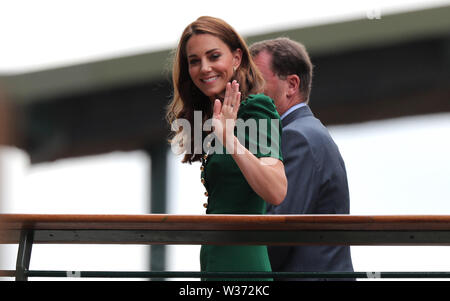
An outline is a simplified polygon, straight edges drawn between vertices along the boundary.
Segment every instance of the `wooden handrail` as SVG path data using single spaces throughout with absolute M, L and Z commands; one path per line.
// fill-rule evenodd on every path
M 17 280 L 26 280 L 28 276 L 47 275 L 45 271 L 28 271 L 32 245 L 37 243 L 68 244 L 184 244 L 253 245 L 406 245 L 450 245 L 450 215 L 379 215 L 375 216 L 353 215 L 181 215 L 159 214 L 129 215 L 87 215 L 65 214 L 0 214 L 0 243 L 19 243 L 19 248 L 15 276 Z M 0 271 L 6 275 L 13 275 L 8 271 Z
M 450 245 L 450 215 L 388 215 L 384 216 L 342 215 L 181 215 L 159 214 L 129 215 L 87 215 L 65 214 L 0 214 L 0 243 L 18 243 L 21 230 L 34 230 L 36 243 L 108 243 L 115 244 L 126 243 L 149 244 L 177 244 L 230 243 L 243 244 L 248 240 L 250 244 L 285 244 L 289 242 L 296 244 L 340 244 L 379 245 L 406 244 Z
M 373 216 L 365 215 L 182 215 L 160 214 L 127 215 L 55 214 L 0 214 L 0 229 L 14 230 L 27 229 L 45 229 L 50 230 L 65 229 L 80 230 L 84 229 L 125 230 L 374 230 L 450 230 L 450 215 L 377 215 Z

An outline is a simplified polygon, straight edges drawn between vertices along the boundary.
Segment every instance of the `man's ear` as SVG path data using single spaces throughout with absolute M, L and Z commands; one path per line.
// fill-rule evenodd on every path
M 288 96 L 291 96 L 299 92 L 300 84 L 301 84 L 299 76 L 295 74 L 291 74 L 293 75 L 289 75 L 286 77 L 286 81 L 288 85 Z

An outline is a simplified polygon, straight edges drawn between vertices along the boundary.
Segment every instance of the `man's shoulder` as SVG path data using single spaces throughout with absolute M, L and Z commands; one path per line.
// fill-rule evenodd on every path
M 307 139 L 313 139 L 319 136 L 328 135 L 328 131 L 321 121 L 313 115 L 309 115 L 301 114 L 301 112 L 294 112 L 291 114 L 294 114 L 289 121 L 290 122 L 283 127 L 283 132 L 295 132 L 303 136 Z
M 322 156 L 319 154 L 325 155 L 324 149 L 331 150 L 337 149 L 337 145 L 326 127 L 322 123 L 321 121 L 312 115 L 308 116 L 300 116 L 290 121 L 290 123 L 283 127 L 282 138 L 282 145 L 286 146 L 290 151 L 293 145 L 298 147 L 300 145 L 307 146 L 314 156 Z

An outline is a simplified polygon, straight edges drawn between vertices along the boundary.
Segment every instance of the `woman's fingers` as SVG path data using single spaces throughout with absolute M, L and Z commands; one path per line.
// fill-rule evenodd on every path
M 214 132 L 224 146 L 228 140 L 227 136 L 232 140 L 234 135 L 233 133 L 238 110 L 239 110 L 241 94 L 239 91 L 239 85 L 235 79 L 232 83 L 227 83 L 223 103 L 222 103 L 217 98 L 214 103 L 213 112 L 214 116 L 213 120 Z
M 236 95 L 235 99 L 235 103 L 233 107 L 233 113 L 237 114 L 237 113 L 239 109 L 241 97 L 241 92 L 237 92 Z
M 231 99 L 232 85 L 229 81 L 226 85 L 224 101 L 223 100 L 223 105 L 226 106 L 231 106 Z
M 227 83 L 223 105 L 223 107 L 230 111 L 232 113 L 236 113 L 238 110 L 240 103 L 240 97 L 241 95 L 239 91 L 239 85 L 236 80 L 232 80 L 234 81 L 231 83 Z
M 233 109 L 233 113 L 237 113 L 239 109 L 241 97 L 241 94 L 239 90 L 239 82 L 238 84 L 235 80 L 234 82 L 233 91 L 233 106 L 232 104 Z
M 216 99 L 214 103 L 213 112 L 214 116 L 219 116 L 222 110 L 222 104 L 220 100 L 218 99 Z

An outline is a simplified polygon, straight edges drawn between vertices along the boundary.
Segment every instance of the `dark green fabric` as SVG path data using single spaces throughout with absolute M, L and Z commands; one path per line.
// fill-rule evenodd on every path
M 208 194 L 208 201 L 207 214 L 264 214 L 266 206 L 265 201 L 255 193 L 246 180 L 231 155 L 226 153 L 222 145 L 222 154 L 217 153 L 208 155 L 201 176 L 204 180 L 204 185 Z M 214 271 L 218 272 L 229 271 L 271 271 L 267 250 L 267 246 L 223 246 L 203 245 L 201 251 L 201 271 Z M 260 134 L 259 125 L 256 137 L 267 138 L 268 143 L 262 142 L 270 146 L 271 134 L 278 130 L 278 138 L 274 146 L 278 148 L 281 143 L 281 123 L 273 101 L 263 94 L 249 95 L 246 100 L 242 102 L 237 117 L 245 122 L 250 119 L 257 121 L 265 120 L 267 125 L 266 131 Z M 257 158 L 270 156 L 282 160 L 281 150 L 270 154 L 264 149 L 260 148 L 260 138 L 252 139 L 247 131 L 244 144 L 248 150 L 251 143 L 258 144 L 255 155 Z M 277 128 L 271 129 L 271 119 L 278 120 Z

